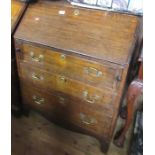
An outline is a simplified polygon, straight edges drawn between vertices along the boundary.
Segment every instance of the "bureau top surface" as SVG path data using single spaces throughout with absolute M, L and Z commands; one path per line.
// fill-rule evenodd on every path
M 69 3 L 65 3 L 61 1 L 56 2 L 43 0 L 42 2 L 41 0 L 36 3 L 29 6 L 15 34 L 15 39 L 19 39 L 36 43 L 76 53 L 93 57 L 115 63 L 120 64 L 128 64 L 132 51 L 133 46 L 134 46 L 136 30 L 140 20 L 138 16 L 124 14 L 106 11 L 88 9 L 82 8 L 75 6 L 70 5 Z
M 26 6 L 27 5 L 19 0 L 11 0 L 11 31 L 13 31 L 16 25 L 24 10 Z

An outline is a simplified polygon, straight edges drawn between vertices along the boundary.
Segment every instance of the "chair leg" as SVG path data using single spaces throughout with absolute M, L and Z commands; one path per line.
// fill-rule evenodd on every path
M 136 100 L 140 94 L 141 94 L 143 90 L 143 86 L 141 82 L 138 80 L 134 80 L 130 85 L 127 92 L 127 118 L 125 124 L 125 126 L 117 133 L 116 134 L 114 140 L 114 144 L 119 147 L 123 147 L 125 139 L 125 136 L 129 128 L 131 123 L 134 116 L 134 114 L 138 106 L 138 102 L 136 102 Z

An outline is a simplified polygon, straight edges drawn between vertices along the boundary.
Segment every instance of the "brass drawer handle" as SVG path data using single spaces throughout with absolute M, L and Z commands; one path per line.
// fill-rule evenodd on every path
M 65 60 L 66 59 L 66 55 L 65 54 L 61 54 L 60 58 L 61 56 L 61 60 Z
M 103 74 L 102 71 L 97 70 L 96 68 L 90 67 L 86 67 L 85 70 L 86 73 L 96 77 L 100 77 L 104 75 Z
M 116 80 L 120 82 L 122 79 L 120 75 L 118 75 L 117 77 L 116 75 Z
M 33 101 L 37 104 L 39 105 L 44 103 L 45 99 L 44 101 L 44 98 L 40 98 L 35 95 L 33 97 Z
M 38 62 L 42 62 L 44 57 L 43 55 L 39 55 L 37 58 L 34 53 L 35 52 L 30 52 L 30 54 L 32 61 Z
M 39 76 L 34 73 L 32 73 L 32 79 L 37 80 L 43 80 L 44 79 L 43 76 Z
M 74 15 L 77 16 L 80 14 L 80 11 L 77 9 L 74 10 Z
M 66 76 L 59 76 L 59 78 L 62 82 L 66 82 L 67 81 L 65 77 Z
M 88 91 L 84 91 L 83 93 L 84 99 L 88 102 L 92 104 L 96 102 L 98 100 L 99 100 L 100 97 L 98 95 L 90 96 L 89 95 Z
M 90 125 L 97 124 L 97 120 L 94 118 L 89 117 L 84 114 L 85 113 L 80 113 L 80 119 L 82 123 L 86 125 Z
M 59 98 L 59 102 L 62 106 L 66 106 L 65 99 L 66 98 L 60 97 Z

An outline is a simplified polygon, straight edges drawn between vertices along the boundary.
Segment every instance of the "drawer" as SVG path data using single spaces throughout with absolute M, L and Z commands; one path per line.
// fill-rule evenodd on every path
M 116 89 L 118 86 L 120 82 L 122 74 L 122 68 L 117 66 L 118 65 L 103 64 L 90 60 L 79 57 L 78 57 L 60 52 L 48 49 L 35 46 L 28 44 L 23 44 L 22 48 L 23 56 L 23 61 L 31 63 L 34 65 L 38 66 L 40 68 L 46 69 L 46 70 L 54 72 L 58 74 L 62 74 L 68 77 L 93 85 L 97 87 L 102 88 L 106 87 L 112 89 Z
M 67 94 L 71 96 L 75 97 L 90 104 L 101 105 L 105 105 L 108 107 L 112 105 L 116 96 L 116 94 L 108 91 L 109 90 L 104 89 L 102 90 L 95 87 L 90 86 L 75 80 L 68 78 L 63 75 L 53 74 L 29 65 L 25 63 L 20 63 L 19 66 L 19 75 L 22 80 L 26 82 L 24 83 L 30 83 L 36 87 L 38 87 L 45 90 L 49 92 L 54 92 L 58 94 L 61 93 Z
M 48 116 L 55 118 L 61 119 L 65 121 L 67 121 L 75 125 L 96 133 L 103 134 L 108 133 L 111 124 L 111 120 L 112 118 L 107 116 L 105 111 L 100 109 L 99 111 L 93 108 L 88 107 L 80 103 L 72 102 L 68 98 L 60 96 L 56 96 L 45 92 L 29 85 L 22 85 L 22 97 L 24 105 L 26 106 L 26 105 L 34 109 L 46 114 Z

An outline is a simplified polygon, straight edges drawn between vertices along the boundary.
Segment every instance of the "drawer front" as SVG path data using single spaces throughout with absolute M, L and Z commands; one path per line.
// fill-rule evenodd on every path
M 67 50 L 97 58 L 107 60 L 111 62 L 122 64 L 126 64 L 130 57 L 131 51 L 135 43 L 135 34 L 137 26 L 139 23 L 139 18 L 136 16 L 134 16 L 107 11 L 100 10 L 84 9 L 79 7 L 75 8 L 70 5 L 65 5 L 61 3 L 46 3 L 43 1 L 39 1 L 41 2 L 29 6 L 25 15 L 15 34 L 15 38 L 25 40 L 32 42 L 38 43 L 52 47 L 58 48 Z
M 101 88 L 108 87 L 106 88 L 116 89 L 118 86 L 121 79 L 122 72 L 122 68 L 120 68 L 117 66 L 105 64 L 105 65 L 98 63 L 94 61 L 84 59 L 80 57 L 76 57 L 71 55 L 63 54 L 65 53 L 58 52 L 44 48 L 34 46 L 27 44 L 23 44 L 22 50 L 23 52 L 23 61 L 29 62 L 34 64 L 32 65 L 36 65 L 41 68 L 60 74 L 62 74 L 68 77 L 85 82 L 91 85 Z
M 27 86 L 23 85 L 22 86 L 22 97 L 24 105 L 27 105 L 34 109 L 38 110 L 43 113 L 46 113 L 48 116 L 61 119 L 65 121 L 69 121 L 71 123 L 75 125 L 86 129 L 93 132 L 100 134 L 108 134 L 105 136 L 108 136 L 109 129 L 111 124 L 111 120 L 112 118 L 104 114 L 104 109 L 99 111 L 90 108 L 78 102 L 78 105 L 76 102 L 72 102 L 67 98 L 60 96 L 56 96 L 37 89 L 28 85 Z
M 104 105 L 108 107 L 111 107 L 111 104 L 112 106 L 116 95 L 113 93 L 112 93 L 105 89 L 106 90 L 101 90 L 91 86 L 85 84 L 75 80 L 71 79 L 68 78 L 63 75 L 53 74 L 37 68 L 31 66 L 25 63 L 20 63 L 19 72 L 20 78 L 26 82 L 28 82 L 35 86 L 48 91 L 49 92 L 63 93 L 80 99 L 83 101 L 85 101 L 90 104 L 101 105 L 101 106 Z

